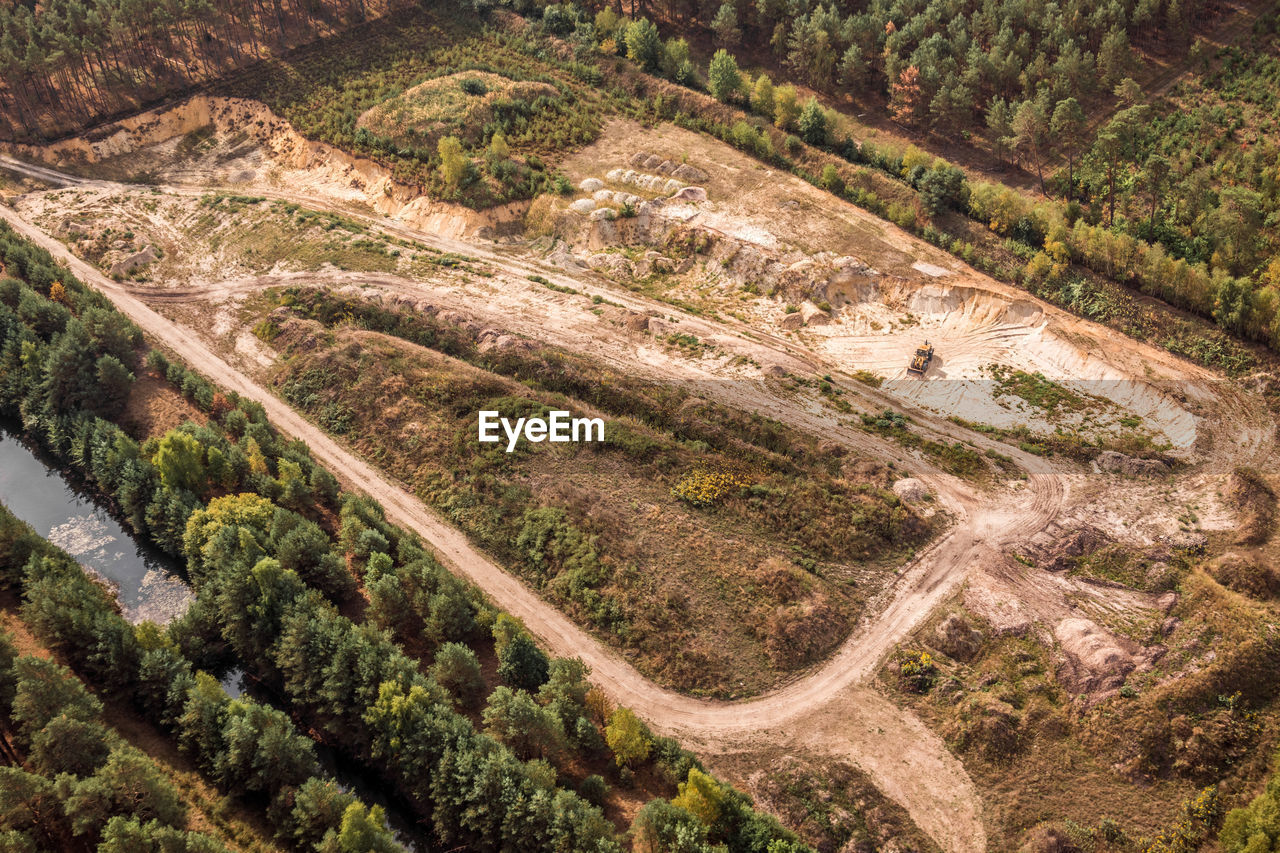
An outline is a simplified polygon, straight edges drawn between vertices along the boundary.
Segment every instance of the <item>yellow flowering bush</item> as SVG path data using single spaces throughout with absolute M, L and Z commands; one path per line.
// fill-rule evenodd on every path
M 933 685 L 937 674 L 937 668 L 930 654 L 924 651 L 905 652 L 900 668 L 902 682 L 906 688 L 918 693 L 927 693 Z
M 730 472 L 696 469 L 684 475 L 670 491 L 674 496 L 696 507 L 708 507 L 713 505 L 727 494 L 749 485 L 748 481 L 740 475 Z
M 1193 853 L 1201 848 L 1220 824 L 1222 817 L 1222 807 L 1217 786 L 1210 786 L 1200 791 L 1194 798 L 1184 801 L 1179 818 L 1172 826 L 1153 838 L 1141 840 L 1137 846 L 1142 853 Z

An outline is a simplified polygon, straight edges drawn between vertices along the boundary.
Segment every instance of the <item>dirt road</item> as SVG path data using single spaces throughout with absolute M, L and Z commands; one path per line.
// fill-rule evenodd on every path
M 832 658 L 807 675 L 774 692 L 741 703 L 698 700 L 660 688 L 475 548 L 465 537 L 391 479 L 350 452 L 220 356 L 191 331 L 157 313 L 125 285 L 110 280 L 11 209 L 0 207 L 0 214 L 20 233 L 46 248 L 88 284 L 102 291 L 152 338 L 227 389 L 260 401 L 280 432 L 307 442 L 315 458 L 352 486 L 381 502 L 391 520 L 418 533 L 450 568 L 485 591 L 501 607 L 522 620 L 556 655 L 581 657 L 592 669 L 592 679 L 619 703 L 634 708 L 660 733 L 676 735 L 706 756 L 763 742 L 802 745 L 855 762 L 946 851 L 977 851 L 985 848 L 981 800 L 964 770 L 942 741 L 919 721 L 865 685 L 886 655 L 960 586 L 972 565 L 1000 558 L 1004 546 L 1047 527 L 1068 498 L 1070 480 L 1045 461 L 1022 454 L 1030 478 L 1020 501 L 996 500 L 926 468 L 925 476 L 955 525 L 903 570 L 887 606 L 860 625 Z M 379 217 L 364 217 L 386 231 L 444 249 L 472 255 L 520 277 L 532 272 L 582 288 L 583 283 L 527 259 L 515 258 L 474 244 L 440 239 Z M 108 182 L 89 181 L 0 158 L 30 176 L 66 184 L 114 186 Z M 813 364 L 813 355 L 788 342 L 771 338 L 769 346 L 800 364 Z M 941 434 L 958 435 L 958 427 L 921 412 L 918 421 Z M 708 334 L 733 337 L 734 327 L 689 317 L 689 322 L 705 325 Z M 653 306 L 644 299 L 607 294 L 641 310 Z M 279 193 L 280 197 L 321 207 L 328 206 L 301 195 Z M 165 190 L 187 194 L 201 194 L 205 188 L 173 187 Z M 859 388 L 863 397 L 877 398 L 875 392 Z
M 616 701 L 637 710 L 657 732 L 678 736 L 705 755 L 765 738 L 772 742 L 824 741 L 828 750 L 862 767 L 884 791 L 904 805 L 918 825 L 948 851 L 976 851 L 985 847 L 979 799 L 967 774 L 938 738 L 887 700 L 857 685 L 873 674 L 884 655 L 958 586 L 967 568 L 996 545 L 965 531 L 1006 529 L 1000 519 L 987 514 L 969 517 L 977 502 L 967 491 L 938 489 L 941 500 L 961 523 L 954 532 L 938 540 L 905 570 L 892 601 L 874 623 L 861 625 L 832 659 L 809 675 L 776 692 L 743 703 L 698 700 L 660 688 L 472 546 L 466 537 L 389 479 L 345 449 L 242 372 L 227 363 L 195 335 L 156 312 L 134 294 L 70 253 L 60 242 L 2 206 L 0 213 L 15 229 L 68 265 L 81 280 L 101 290 L 153 339 L 226 388 L 262 402 L 273 424 L 282 432 L 307 442 L 315 458 L 384 506 L 390 519 L 423 536 L 446 565 L 484 590 L 497 604 L 523 621 L 556 655 L 581 657 L 592 669 L 592 679 Z M 1052 474 L 1033 477 L 1034 508 L 1015 528 L 1047 523 L 1061 490 Z M 99 184 L 9 160 L 6 164 L 36 178 L 67 184 Z M 508 259 L 467 244 L 430 240 L 506 266 Z M 834 717 L 824 706 L 838 697 L 842 708 Z M 409 229 L 396 229 L 412 239 L 431 238 Z M 851 687 L 860 701 L 848 701 Z

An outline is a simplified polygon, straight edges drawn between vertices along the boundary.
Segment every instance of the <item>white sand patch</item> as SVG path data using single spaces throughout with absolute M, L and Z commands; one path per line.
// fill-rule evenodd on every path
M 953 275 L 953 271 L 946 268 L 922 261 L 917 261 L 910 266 L 916 270 L 932 277 L 941 277 Z
M 1050 432 L 1058 426 L 1117 431 L 1119 417 L 1132 413 L 1142 418 L 1141 429 L 1177 448 L 1189 448 L 1196 440 L 1197 420 L 1163 384 L 1111 364 L 1106 348 L 1091 340 L 1075 340 L 1052 325 L 1044 308 L 1028 298 L 1008 298 L 980 288 L 900 281 L 861 284 L 840 289 L 836 322 L 808 330 L 817 348 L 838 360 L 846 371 L 867 370 L 887 379 L 885 390 L 942 414 L 1003 428 L 1025 425 L 1037 432 Z M 1007 394 L 1000 396 L 987 370 L 992 363 L 1042 375 L 1079 394 L 1106 402 L 1087 411 L 1047 420 L 1048 413 Z M 910 378 L 905 370 L 912 355 L 927 340 L 936 348 L 934 357 L 923 379 Z
M 765 228 L 752 225 L 744 225 L 729 231 L 730 235 L 738 239 L 768 248 L 775 248 L 778 244 L 777 238 Z
M 235 348 L 236 352 L 249 358 L 260 367 L 270 367 L 274 360 L 270 351 L 262 345 L 258 338 L 249 331 L 240 331 L 235 340 Z

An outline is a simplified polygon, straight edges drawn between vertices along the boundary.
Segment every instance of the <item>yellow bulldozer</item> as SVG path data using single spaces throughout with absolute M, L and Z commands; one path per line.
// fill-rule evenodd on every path
M 926 340 L 923 346 L 917 348 L 907 369 L 909 374 L 923 376 L 927 370 L 934 353 L 934 347 Z

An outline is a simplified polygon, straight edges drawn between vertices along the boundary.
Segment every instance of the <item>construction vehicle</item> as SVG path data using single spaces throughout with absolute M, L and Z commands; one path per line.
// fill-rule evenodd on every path
M 934 353 L 934 347 L 926 340 L 923 346 L 917 348 L 913 357 L 907 369 L 908 373 L 922 377 L 928 368 Z

